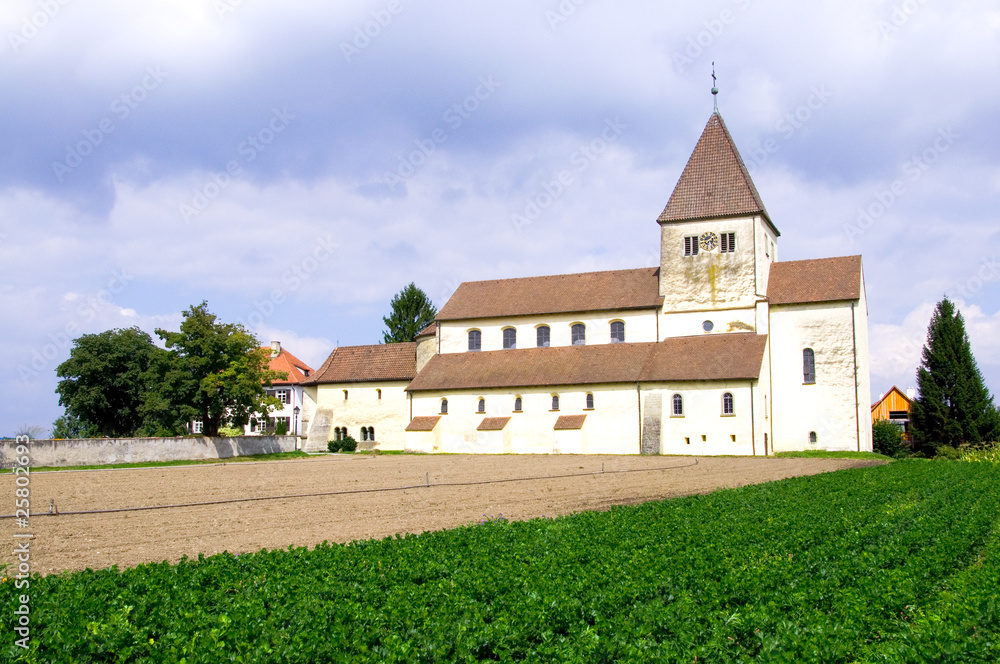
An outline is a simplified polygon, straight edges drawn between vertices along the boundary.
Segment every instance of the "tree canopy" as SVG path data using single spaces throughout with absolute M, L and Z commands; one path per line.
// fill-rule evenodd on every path
M 86 334 L 75 340 L 69 358 L 57 367 L 57 376 L 62 378 L 56 388 L 60 405 L 65 407 L 68 420 L 63 424 L 74 423 L 69 429 L 60 429 L 60 433 L 87 431 L 105 436 L 118 437 L 134 435 L 143 425 L 142 406 L 150 386 L 148 372 L 151 366 L 165 351 L 155 346 L 150 336 L 136 327 L 124 329 L 115 329 L 96 334 Z
M 390 303 L 391 311 L 388 317 L 382 317 L 387 328 L 383 336 L 383 343 L 406 342 L 411 342 L 415 340 L 418 333 L 435 319 L 437 311 L 432 302 L 425 292 L 411 282 L 392 298 Z
M 940 446 L 956 447 L 962 444 L 975 444 L 1000 439 L 1000 417 L 974 358 L 961 314 L 947 297 L 938 303 L 929 325 L 926 344 L 922 352 L 922 362 L 917 372 L 918 396 L 911 406 L 911 420 L 915 446 L 925 453 L 930 453 Z
M 218 322 L 216 316 L 207 310 L 207 301 L 186 310 L 178 333 L 158 328 L 155 332 L 165 343 L 170 355 L 154 366 L 152 372 L 156 377 L 156 389 L 152 391 L 144 407 L 146 417 L 156 422 L 161 430 L 179 432 L 187 422 L 199 418 L 203 421 L 203 435 L 215 436 L 224 424 L 243 427 L 255 413 L 264 418 L 272 407 L 281 407 L 276 398 L 267 396 L 265 388 L 274 380 L 287 378 L 287 373 L 269 370 L 270 350 L 260 347 L 258 340 L 241 325 Z

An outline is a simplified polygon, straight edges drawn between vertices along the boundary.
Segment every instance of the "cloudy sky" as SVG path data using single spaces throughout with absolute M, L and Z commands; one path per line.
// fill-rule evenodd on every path
M 873 393 L 911 385 L 932 308 L 946 293 L 958 301 L 990 390 L 1000 392 L 1000 87 L 1000 8 L 986 0 L 718 0 L 695 3 L 583 0 L 370 1 L 158 0 L 5 0 L 0 6 L 0 113 L 0 304 L 2 311 L 0 435 L 26 423 L 48 427 L 59 414 L 55 370 L 78 335 L 117 327 L 176 328 L 184 309 L 203 300 L 225 321 L 245 321 L 264 342 L 275 339 L 315 367 L 335 345 L 378 343 L 392 294 L 413 280 L 441 306 L 461 281 L 655 265 L 658 261 L 658 217 L 712 109 L 711 70 L 716 62 L 720 108 L 778 229 L 781 260 L 863 254 L 870 314 Z M 552 184 L 566 170 L 569 184 Z

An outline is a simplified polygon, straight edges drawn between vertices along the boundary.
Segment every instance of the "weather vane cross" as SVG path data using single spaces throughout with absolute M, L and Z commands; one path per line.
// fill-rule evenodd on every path
M 719 91 L 717 85 L 717 79 L 715 71 L 715 64 L 713 60 L 712 65 L 712 72 L 713 86 L 711 91 L 713 95 L 714 101 L 714 110 L 718 113 L 718 98 L 717 96 Z

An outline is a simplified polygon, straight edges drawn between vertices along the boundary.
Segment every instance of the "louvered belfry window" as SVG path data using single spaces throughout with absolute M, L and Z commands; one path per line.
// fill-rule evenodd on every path
M 697 236 L 686 236 L 684 239 L 684 255 L 689 256 L 698 255 L 698 240 Z
M 724 253 L 736 252 L 735 232 L 720 233 L 720 251 Z

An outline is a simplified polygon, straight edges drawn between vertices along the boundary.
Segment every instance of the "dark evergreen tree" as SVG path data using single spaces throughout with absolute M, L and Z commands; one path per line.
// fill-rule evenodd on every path
M 384 317 L 383 320 L 387 328 L 383 336 L 383 343 L 406 342 L 414 341 L 418 333 L 428 325 L 434 321 L 437 311 L 429 297 L 412 282 L 393 297 L 390 304 L 392 310 L 388 317 Z
M 951 301 L 946 298 L 938 304 L 929 325 L 926 345 L 922 353 L 922 363 L 917 372 L 918 396 L 911 406 L 911 421 L 915 446 L 925 453 L 932 453 L 938 446 L 951 446 L 996 441 L 1000 436 L 1000 416 L 986 387 L 973 355 L 962 317 Z

